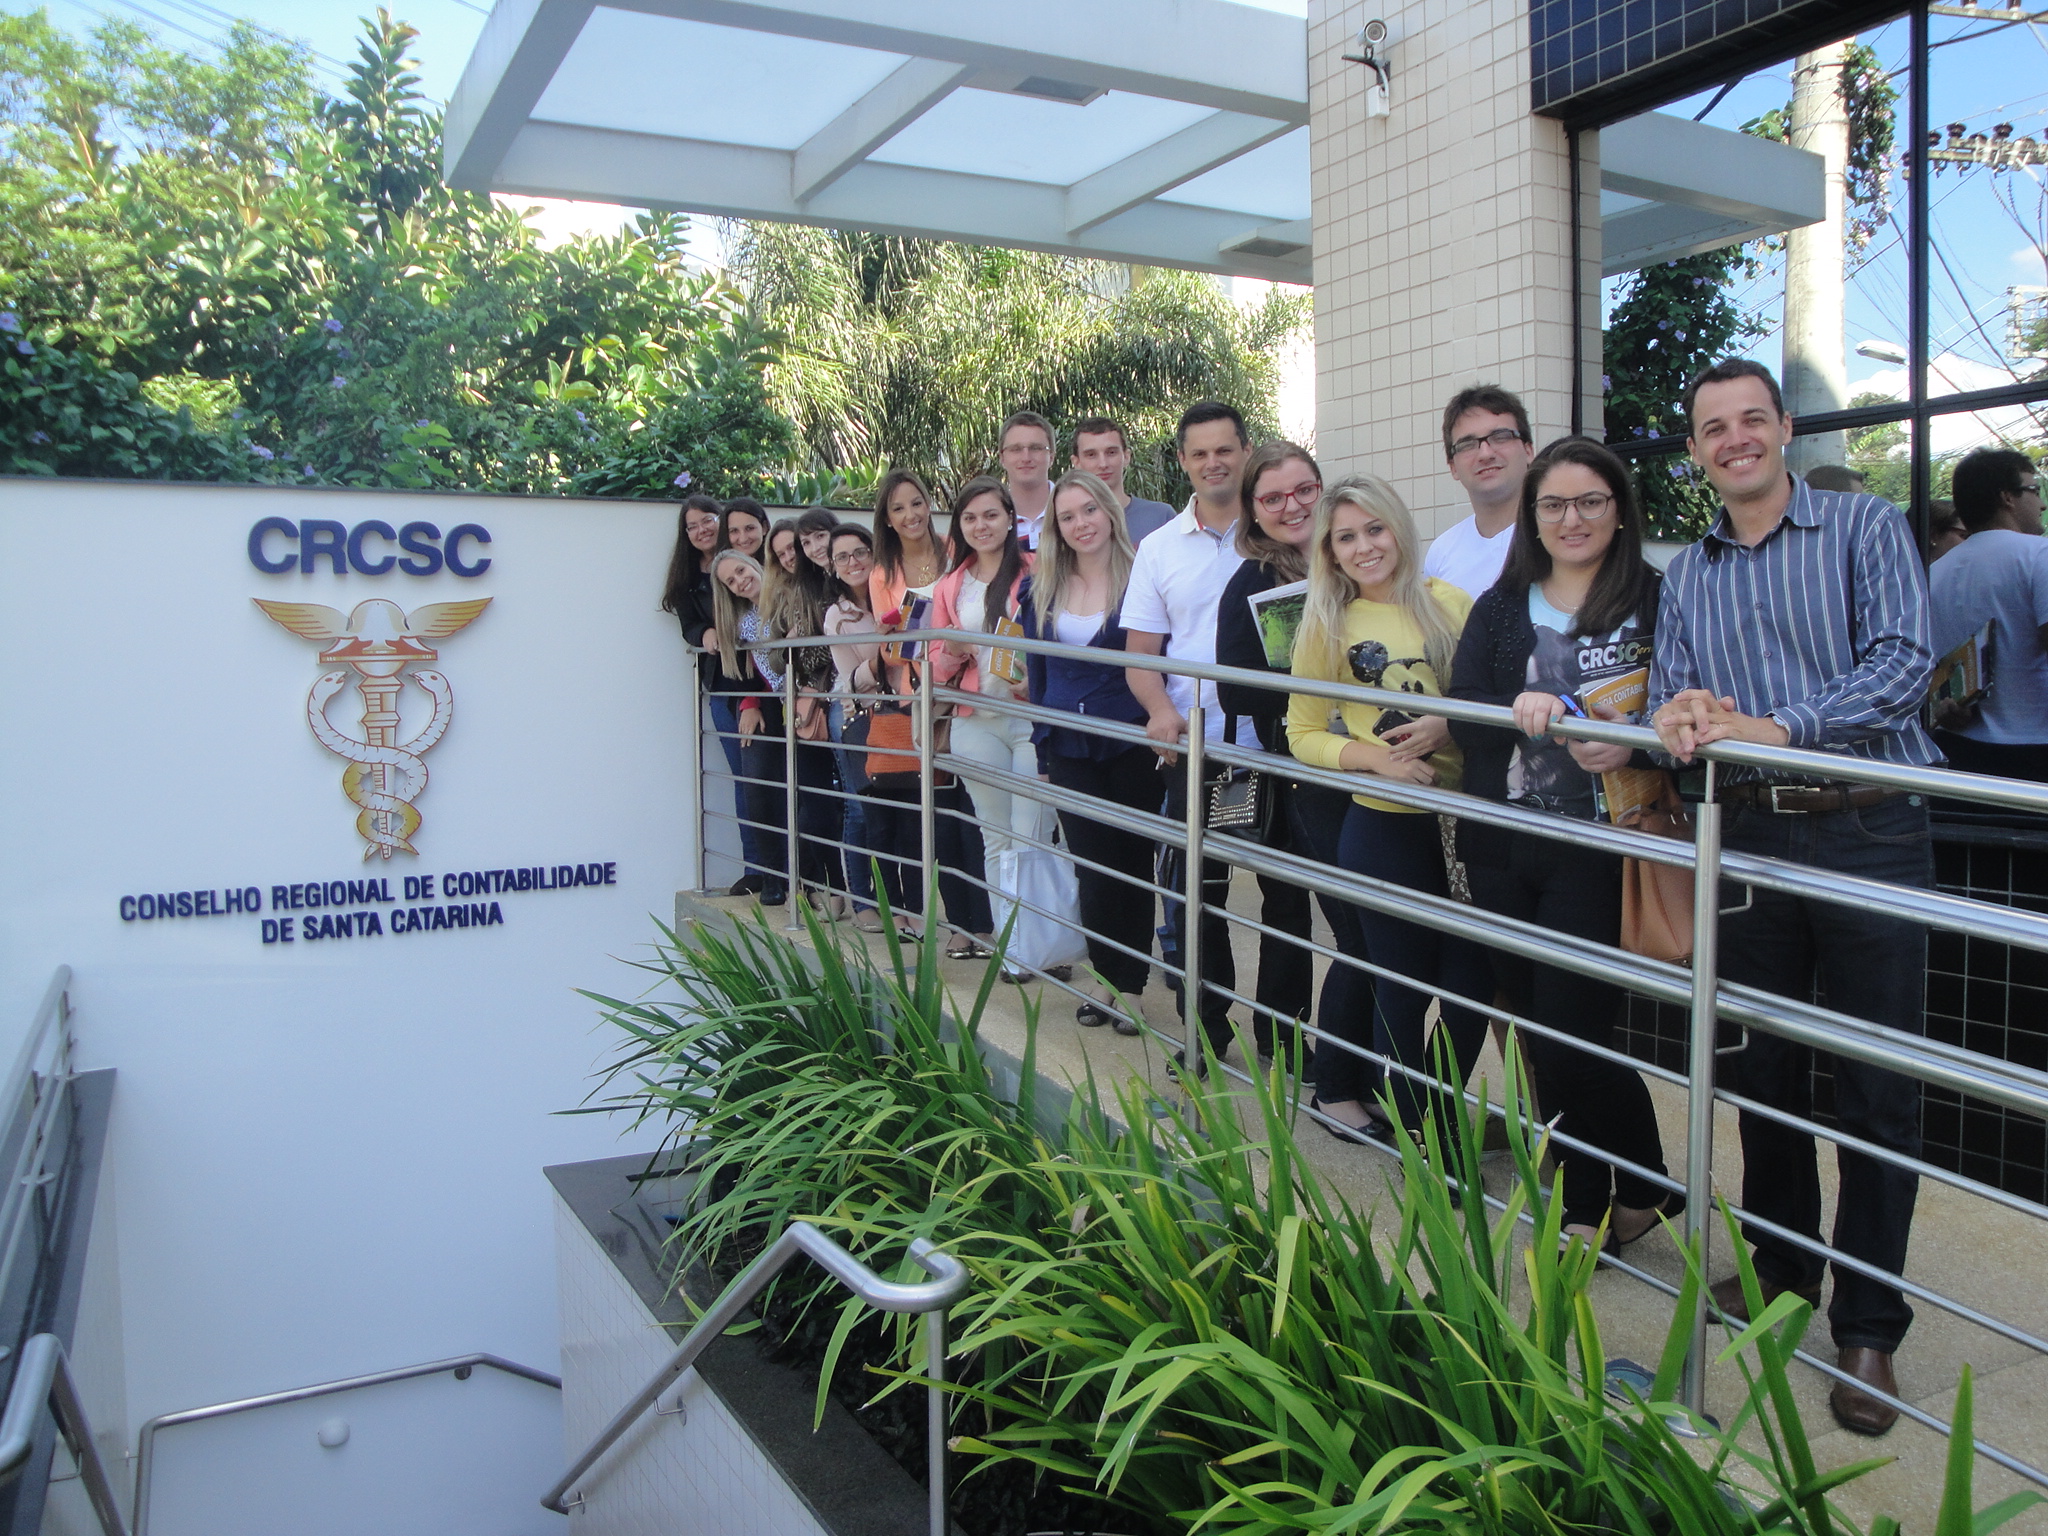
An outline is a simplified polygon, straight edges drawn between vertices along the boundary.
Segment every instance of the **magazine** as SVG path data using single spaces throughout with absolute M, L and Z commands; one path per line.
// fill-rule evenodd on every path
M 1934 725 L 1950 730 L 1974 722 L 1992 686 L 1992 625 L 1988 623 L 1934 666 L 1929 694 Z
M 1005 645 L 991 648 L 987 672 L 989 676 L 1014 686 L 1024 682 L 1027 674 L 1026 658 L 1024 653 Z M 1004 616 L 999 618 L 990 633 L 1003 639 L 1021 637 L 1025 631 L 1016 620 Z
M 1305 580 L 1280 586 L 1250 596 L 1247 600 L 1260 637 L 1267 664 L 1275 670 L 1291 671 L 1294 644 L 1305 610 L 1307 584 Z

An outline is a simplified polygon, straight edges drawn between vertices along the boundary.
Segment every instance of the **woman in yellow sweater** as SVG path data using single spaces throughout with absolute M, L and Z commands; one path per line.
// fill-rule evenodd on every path
M 1412 519 L 1392 487 L 1373 475 L 1354 475 L 1333 486 L 1317 508 L 1305 611 L 1294 649 L 1293 676 L 1441 697 L 1471 601 L 1461 589 L 1424 576 Z M 1468 997 L 1491 997 L 1490 969 L 1483 950 L 1470 942 L 1363 905 L 1346 953 L 1410 977 L 1414 986 L 1377 979 L 1375 1018 L 1323 1019 L 1325 1033 L 1422 1072 L 1434 1065 L 1424 1026 L 1430 995 L 1439 988 Z M 1331 700 L 1298 693 L 1289 697 L 1287 728 L 1292 753 L 1303 764 L 1392 781 L 1457 789 L 1462 761 L 1443 719 L 1348 703 L 1337 706 L 1343 732 L 1333 729 Z M 1338 863 L 1352 872 L 1436 896 L 1448 893 L 1441 840 L 1435 815 L 1358 792 L 1347 809 L 1338 849 Z M 1369 1063 L 1341 1047 L 1317 1050 L 1314 1108 L 1355 1134 L 1388 1140 L 1392 1131 L 1365 1097 L 1374 1074 Z M 1485 1015 L 1447 1002 L 1441 1014 L 1461 1090 L 1484 1038 Z M 1392 1095 L 1404 1126 L 1418 1135 L 1424 1097 L 1407 1074 L 1392 1071 Z

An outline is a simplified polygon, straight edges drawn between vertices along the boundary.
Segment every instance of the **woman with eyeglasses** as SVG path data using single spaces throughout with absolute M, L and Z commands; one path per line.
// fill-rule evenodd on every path
M 1633 719 L 1645 695 L 1661 578 L 1642 556 L 1642 518 L 1629 471 L 1612 451 L 1586 438 L 1565 438 L 1542 451 L 1525 476 L 1514 540 L 1500 580 L 1475 605 L 1454 660 L 1453 696 L 1514 709 L 1517 731 L 1460 722 L 1451 728 L 1464 753 L 1467 792 L 1583 822 L 1602 819 L 1603 774 L 1651 762 L 1626 748 L 1549 736 L 1551 722 L 1572 713 L 1610 720 Z M 1618 857 L 1574 842 L 1465 821 L 1459 822 L 1459 848 L 1476 905 L 1608 946 L 1619 943 L 1622 872 Z M 1522 1035 L 1543 1113 L 1561 1133 L 1659 1174 L 1666 1170 L 1652 1100 L 1639 1072 L 1546 1035 Z M 1552 1155 L 1562 1164 L 1563 1231 L 1592 1242 L 1605 1221 L 1609 1251 L 1640 1238 L 1683 1201 L 1639 1174 L 1553 1140 Z M 1495 950 L 1492 967 L 1513 1011 L 1575 1039 L 1610 1049 L 1621 1003 L 1620 989 L 1590 977 Z
M 828 551 L 838 596 L 823 618 L 823 632 L 833 640 L 834 678 L 833 741 L 843 744 L 847 727 L 886 690 L 879 630 L 869 606 L 869 579 L 873 565 L 872 538 L 865 526 L 843 522 L 832 531 Z M 865 752 L 857 745 L 852 750 L 840 745 L 837 755 L 840 785 L 845 795 L 842 829 L 849 892 L 855 909 L 854 926 L 862 932 L 880 933 L 884 926 L 875 906 L 865 799 L 858 791 L 865 782 Z M 892 906 L 901 911 L 901 885 L 887 887 Z M 885 879 L 897 872 L 893 863 L 886 866 Z
M 1217 650 L 1218 664 L 1277 674 L 1272 690 L 1235 683 L 1218 683 L 1218 702 L 1232 717 L 1249 716 L 1268 750 L 1287 754 L 1285 675 L 1291 663 L 1293 635 L 1284 624 L 1271 624 L 1276 661 L 1269 658 L 1267 636 L 1253 612 L 1251 598 L 1306 579 L 1322 475 L 1312 455 L 1295 444 L 1277 440 L 1258 447 L 1246 462 L 1235 543 L 1244 560 L 1218 603 Z M 1279 794 L 1273 845 L 1335 866 L 1348 795 L 1323 786 L 1269 779 Z M 1313 991 L 1313 957 L 1302 947 L 1262 936 L 1255 1031 L 1259 1054 L 1273 1056 L 1274 1020 L 1305 1017 Z M 1320 1006 L 1323 1020 L 1371 1017 L 1371 977 L 1349 965 L 1332 964 L 1326 972 Z M 1264 924 L 1309 937 L 1310 899 L 1297 885 L 1261 878 Z M 1371 1062 L 1353 1057 L 1359 1077 L 1335 1101 L 1362 1105 L 1361 1118 L 1343 1122 L 1353 1130 L 1364 1129 L 1364 1116 L 1377 1115 L 1378 1072 Z M 1355 908 L 1334 898 L 1317 899 L 1342 949 L 1345 931 L 1355 925 Z
M 1028 659 L 1028 692 L 1031 703 L 1095 719 L 1142 726 L 1148 713 L 1130 692 L 1123 666 L 1111 660 L 1126 649 L 1119 613 L 1134 557 L 1120 501 L 1103 480 L 1082 470 L 1063 476 L 1053 488 L 1034 567 L 1023 593 L 1023 624 L 1026 635 L 1102 652 L 1101 663 L 1031 654 Z M 1110 1024 L 1122 1035 L 1141 1033 L 1140 1000 L 1149 977 L 1155 906 L 1151 884 L 1157 844 L 1109 815 L 1086 816 L 1063 809 L 1058 814 L 1067 848 L 1077 859 L 1109 867 L 1116 876 L 1077 862 L 1079 913 L 1098 986 L 1076 1009 L 1076 1022 L 1086 1028 Z M 1162 801 L 1157 755 L 1148 744 L 1112 740 L 1088 731 L 1039 724 L 1031 732 L 1039 770 L 1055 786 L 1137 812 L 1156 813 Z
M 1349 476 L 1327 492 L 1316 510 L 1306 600 L 1291 669 L 1294 677 L 1347 682 L 1421 696 L 1441 696 L 1471 603 L 1462 590 L 1423 574 L 1413 521 L 1394 489 L 1375 475 Z M 1416 1072 L 1433 1076 L 1438 1050 L 1448 1044 L 1454 1079 L 1444 1087 L 1460 1093 L 1485 1036 L 1485 1015 L 1443 998 L 1437 1043 L 1424 1038 L 1430 996 L 1440 990 L 1466 998 L 1490 998 L 1492 986 L 1484 954 L 1470 942 L 1366 906 L 1356 906 L 1351 957 L 1405 975 L 1407 983 L 1376 977 L 1371 1049 Z M 1337 707 L 1344 731 L 1332 730 L 1332 700 L 1297 692 L 1289 700 L 1286 731 L 1293 754 L 1305 764 L 1357 774 L 1366 786 L 1374 780 L 1457 789 L 1462 765 L 1443 718 L 1347 702 Z M 1442 840 L 1435 814 L 1362 791 L 1346 807 L 1338 844 L 1339 865 L 1358 874 L 1437 897 L 1448 894 Z M 1354 1054 L 1332 1048 L 1317 1053 L 1317 1109 L 1374 1140 L 1392 1135 L 1366 1112 Z M 1419 1138 L 1426 1105 L 1435 1098 L 1404 1071 L 1388 1071 L 1399 1123 Z M 1361 1017 L 1327 1017 L 1325 1030 L 1352 1045 L 1368 1045 Z M 1461 1119 L 1444 1113 L 1438 1123 L 1447 1140 Z
M 1241 482 L 1241 509 L 1234 544 L 1243 561 L 1218 599 L 1215 657 L 1219 664 L 1285 674 L 1286 663 L 1272 665 L 1249 599 L 1305 578 L 1315 508 L 1322 491 L 1322 475 L 1311 454 L 1293 443 L 1278 441 L 1262 444 L 1247 458 Z M 1254 1049 L 1263 1061 L 1290 1061 L 1298 1039 L 1296 1020 L 1307 1018 L 1313 997 L 1313 955 L 1299 945 L 1262 933 L 1253 1019 Z M 1218 683 L 1218 700 L 1226 715 L 1224 740 L 1286 753 L 1284 684 L 1268 690 L 1247 685 Z M 1267 927 L 1308 939 L 1311 928 L 1311 904 L 1308 892 L 1279 878 L 1260 875 L 1261 920 Z M 1273 847 L 1314 854 L 1292 830 L 1292 804 L 1297 786 L 1270 774 L 1264 782 L 1277 801 L 1269 841 Z M 1339 804 L 1333 819 L 1341 824 L 1342 795 L 1325 790 L 1326 798 Z M 1251 720 L 1257 735 L 1239 730 L 1242 718 Z M 1327 839 L 1334 862 L 1334 830 Z

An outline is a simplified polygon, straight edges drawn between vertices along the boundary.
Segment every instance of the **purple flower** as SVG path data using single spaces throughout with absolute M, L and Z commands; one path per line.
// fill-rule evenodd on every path
M 337 374 L 331 378 L 331 387 L 338 389 L 344 388 L 348 382 L 345 377 Z
M 1671 329 L 1670 322 L 1661 320 L 1657 324 L 1658 331 L 1667 331 Z
M 49 444 L 51 440 L 48 434 L 40 430 L 36 430 L 29 433 L 26 440 L 31 445 L 40 446 Z
M 23 339 L 16 342 L 15 350 L 21 355 L 28 356 L 35 355 L 35 349 L 30 341 Z
M 1601 385 L 1604 392 L 1612 388 L 1611 375 L 1603 374 L 1601 377 Z
M 343 322 L 336 318 L 330 317 L 322 322 L 322 328 L 330 335 L 340 334 L 344 328 Z
M 430 419 L 416 419 L 415 428 L 426 428 L 431 424 Z
M 572 412 L 579 424 L 583 424 L 587 422 L 587 417 L 581 410 Z
M 253 455 L 266 462 L 274 461 L 275 455 L 274 451 L 260 444 L 250 444 L 250 450 Z
M 316 471 L 314 467 L 310 465 L 305 465 L 302 470 L 302 475 L 309 478 L 316 476 Z
M 20 320 L 18 314 L 12 311 L 0 311 L 0 332 L 15 333 L 20 330 Z
M 692 476 L 689 471 L 685 470 L 674 477 L 671 484 L 677 488 L 686 489 L 692 482 Z
M 1668 468 L 1669 475 L 1674 479 L 1680 479 L 1684 478 L 1684 473 L 1681 466 L 1674 464 Z

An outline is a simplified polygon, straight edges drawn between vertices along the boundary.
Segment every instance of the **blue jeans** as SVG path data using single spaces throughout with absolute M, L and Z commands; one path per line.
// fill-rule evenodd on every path
M 1483 950 L 1473 942 L 1360 905 L 1352 943 L 1363 946 L 1358 957 L 1409 977 L 1413 985 L 1375 978 L 1375 1049 L 1388 1059 L 1427 1074 L 1435 1072 L 1435 1052 L 1425 1038 L 1425 1019 L 1431 995 L 1440 987 L 1470 998 L 1491 998 L 1493 978 Z M 1347 809 L 1339 846 L 1339 864 L 1349 871 L 1434 896 L 1448 894 L 1442 840 L 1435 815 L 1374 810 L 1353 801 Z M 1484 1041 L 1487 1017 L 1473 1009 L 1444 1003 L 1439 1030 L 1449 1047 L 1455 1090 L 1462 1091 Z M 1389 1073 L 1392 1096 L 1402 1123 L 1420 1133 L 1426 1090 L 1404 1073 Z M 1444 1115 L 1445 1135 L 1456 1118 Z
M 1836 1011 L 1915 1035 L 1925 1034 L 1926 929 L 1915 922 L 1724 882 L 1721 907 L 1749 906 L 1721 918 L 1719 964 L 1721 979 L 1805 1001 L 1817 981 L 1824 1003 Z M 1728 808 L 1723 847 L 1920 889 L 1933 886 L 1929 811 L 1920 796 L 1898 796 L 1875 805 L 1837 812 L 1778 814 L 1756 807 Z M 1832 1246 L 1894 1275 L 1904 1270 L 1918 1175 L 1840 1147 L 1838 1199 Z M 1819 1237 L 1821 1202 L 1814 1137 L 1747 1112 L 1739 1118 L 1744 1157 L 1743 1204 L 1747 1211 L 1810 1238 Z M 1910 1157 L 1920 1155 L 1920 1085 L 1912 1077 L 1839 1057 L 1833 1061 L 1837 1120 L 1844 1131 Z M 1727 1086 L 1766 1105 L 1810 1118 L 1812 1051 L 1776 1036 L 1752 1029 L 1746 1049 L 1722 1059 Z M 1837 1267 L 1829 1317 L 1835 1344 L 1894 1352 L 1914 1312 L 1897 1289 Z M 1817 1287 L 1826 1268 L 1822 1259 L 1780 1238 L 1750 1230 L 1759 1276 L 1780 1286 Z
M 873 906 L 873 872 L 867 853 L 866 804 L 853 790 L 862 780 L 855 752 L 840 748 L 835 751 L 841 788 L 845 791 L 840 839 L 845 846 L 846 888 L 858 909 Z M 831 737 L 836 746 L 843 741 L 846 707 L 845 700 L 832 699 L 827 706 Z
M 744 870 L 768 883 L 773 872 L 780 869 L 780 861 L 771 862 L 766 849 L 769 835 L 748 824 L 749 813 L 746 786 L 735 783 L 735 813 L 743 819 L 739 828 Z M 737 736 L 737 714 L 733 695 L 715 692 L 708 695 L 711 718 L 732 775 L 737 779 L 743 774 L 741 743 Z

